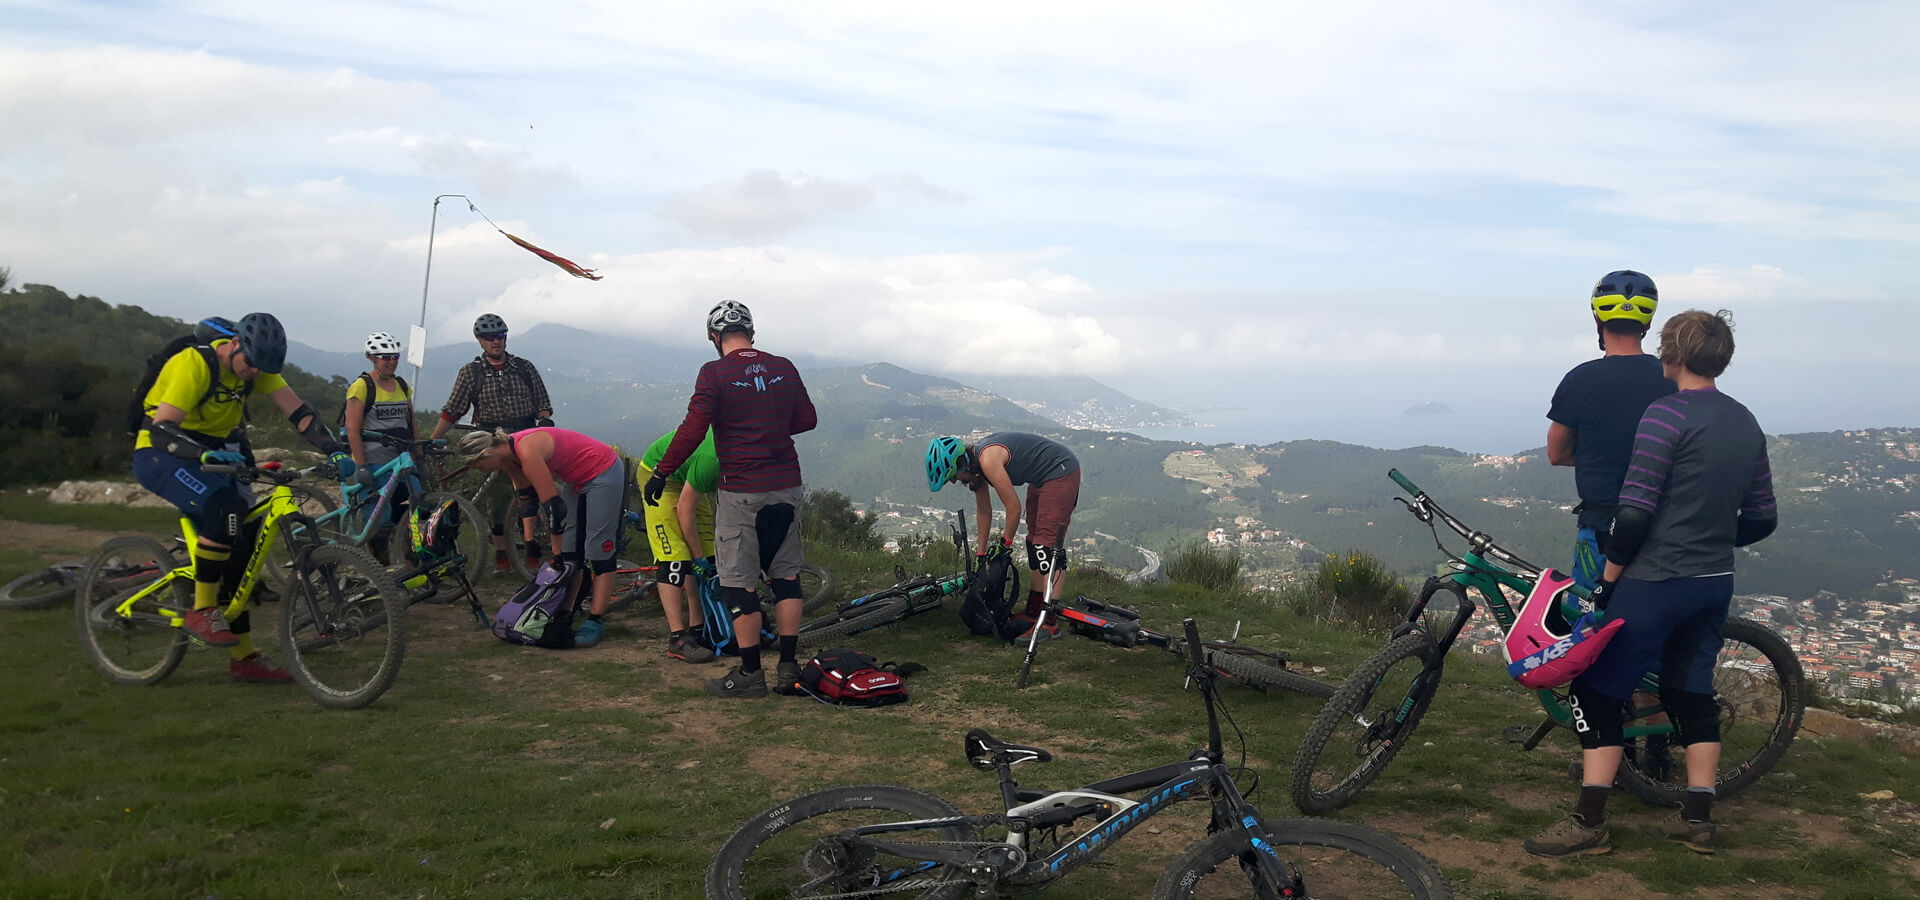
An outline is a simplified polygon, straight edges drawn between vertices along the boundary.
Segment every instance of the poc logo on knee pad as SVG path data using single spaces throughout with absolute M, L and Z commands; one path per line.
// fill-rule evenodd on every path
M 1578 733 L 1586 733 L 1590 730 L 1586 718 L 1585 712 L 1577 698 L 1569 698 L 1569 706 L 1572 717 L 1574 730 Z

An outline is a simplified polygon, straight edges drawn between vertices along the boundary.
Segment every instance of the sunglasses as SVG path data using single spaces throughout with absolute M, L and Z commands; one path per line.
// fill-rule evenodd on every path
M 399 354 L 371 354 L 370 358 L 376 361 L 397 361 L 399 358 Z
M 501 333 L 483 334 L 478 336 L 479 340 L 491 342 L 505 341 L 509 335 L 503 332 Z

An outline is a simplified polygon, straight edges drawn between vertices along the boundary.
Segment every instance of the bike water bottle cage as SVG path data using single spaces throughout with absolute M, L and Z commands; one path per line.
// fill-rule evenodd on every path
M 1625 623 L 1625 619 L 1615 618 L 1597 625 L 1598 615 L 1589 613 L 1569 626 L 1560 615 L 1562 598 L 1573 587 L 1573 579 L 1556 570 L 1548 569 L 1541 574 L 1518 616 L 1503 645 L 1509 675 L 1525 687 L 1536 689 L 1556 687 L 1568 683 L 1590 667 Z
M 968 731 L 963 740 L 963 749 L 971 765 L 977 769 L 990 772 L 1003 764 L 1010 766 L 1029 761 L 1048 762 L 1052 760 L 1051 753 L 1041 748 L 1004 742 L 994 737 L 982 729 L 975 728 Z

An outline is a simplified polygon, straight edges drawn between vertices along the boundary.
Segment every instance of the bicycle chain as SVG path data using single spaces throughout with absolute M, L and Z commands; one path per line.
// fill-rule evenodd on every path
M 966 879 L 946 878 L 933 879 L 923 878 L 911 878 L 882 887 L 843 893 L 825 894 L 807 894 L 807 900 L 849 900 L 922 890 L 947 884 L 963 883 Z M 977 851 L 1008 847 L 1004 841 L 915 841 L 912 846 L 942 849 L 971 849 Z

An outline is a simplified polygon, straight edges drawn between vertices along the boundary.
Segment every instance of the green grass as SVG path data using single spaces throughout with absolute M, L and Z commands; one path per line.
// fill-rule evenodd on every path
M 1054 750 L 1056 762 L 1020 769 L 1023 782 L 1059 788 L 1181 758 L 1205 739 L 1198 696 L 1182 692 L 1180 662 L 1156 649 L 1126 650 L 1069 638 L 1044 645 L 1029 690 L 1012 690 L 1018 650 L 966 635 L 950 607 L 848 642 L 887 660 L 923 662 L 908 705 L 873 711 L 836 709 L 792 698 L 727 703 L 703 695 L 697 683 L 721 670 L 663 661 L 659 613 L 644 609 L 614 621 L 603 647 L 562 653 L 510 647 L 466 625 L 462 606 L 416 606 L 411 645 L 398 685 L 368 710 L 325 712 L 296 688 L 228 685 L 219 653 L 197 650 L 168 682 L 151 688 L 113 687 L 81 656 L 67 609 L 5 615 L 0 624 L 6 690 L 0 690 L 0 881 L 7 897 L 697 897 L 709 855 L 739 823 L 784 797 L 841 782 L 908 783 L 983 813 L 996 801 L 994 780 L 964 764 L 959 738 L 969 726 Z M 1736 843 L 1712 860 L 1633 831 L 1665 814 L 1617 799 L 1615 855 L 1554 864 L 1519 855 L 1517 841 L 1551 821 L 1575 793 L 1563 770 L 1574 745 L 1563 732 L 1529 755 L 1503 739 L 1504 726 L 1538 721 L 1539 709 L 1495 667 L 1463 658 L 1449 667 L 1447 685 L 1408 749 L 1343 818 L 1377 824 L 1437 856 L 1462 897 L 1561 897 L 1563 882 L 1603 875 L 1624 897 L 1651 893 L 1852 898 L 1914 896 L 1915 831 L 1856 795 L 1883 788 L 1920 799 L 1920 771 L 1885 745 L 1801 741 L 1776 775 L 1721 808 Z M 1188 586 L 1137 589 L 1076 573 L 1068 587 L 1141 609 L 1149 625 L 1172 630 L 1184 614 L 1200 617 L 1206 635 L 1224 637 L 1239 622 L 1242 642 L 1289 650 L 1299 662 L 1345 673 L 1384 641 L 1302 621 L 1253 596 L 1222 597 Z M 1293 751 L 1319 704 L 1306 696 L 1227 691 L 1260 787 L 1254 798 L 1271 815 L 1295 815 L 1284 793 Z M 1204 824 L 1204 808 L 1191 804 L 1155 821 L 1166 833 L 1122 842 L 1108 866 L 1078 871 L 1046 896 L 1106 900 L 1137 895 Z M 891 583 L 891 557 L 819 553 L 840 576 L 844 594 Z M 0 494 L 0 510 L 48 519 L 60 512 Z M 906 568 L 948 571 L 944 557 Z
M 29 494 L 22 490 L 0 490 L 0 519 L 37 524 L 60 524 L 100 530 L 157 533 L 177 533 L 178 513 L 171 509 L 143 509 L 106 505 L 75 506 L 50 503 L 43 494 Z

